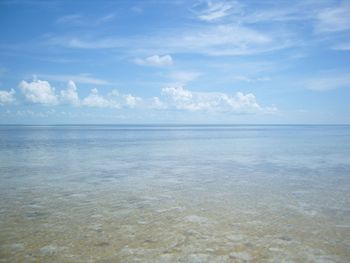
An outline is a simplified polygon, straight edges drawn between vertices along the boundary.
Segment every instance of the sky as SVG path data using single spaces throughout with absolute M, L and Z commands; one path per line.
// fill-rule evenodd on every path
M 150 123 L 221 124 L 350 124 L 350 1 L 320 0 L 285 1 L 177 0 L 111 1 L 1 0 L 0 8 L 0 124 L 145 124 Z

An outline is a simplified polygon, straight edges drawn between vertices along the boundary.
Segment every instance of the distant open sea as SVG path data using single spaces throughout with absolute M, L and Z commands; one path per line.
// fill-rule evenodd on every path
M 261 126 L 257 125 L 115 125 L 78 126 L 0 126 L 0 262 L 350 262 L 350 126 L 302 125 Z

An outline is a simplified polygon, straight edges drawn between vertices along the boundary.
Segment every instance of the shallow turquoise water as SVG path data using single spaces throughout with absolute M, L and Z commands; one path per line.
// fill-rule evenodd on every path
M 165 126 L 125 126 L 0 126 L 0 262 L 223 262 L 350 262 L 350 126 Z

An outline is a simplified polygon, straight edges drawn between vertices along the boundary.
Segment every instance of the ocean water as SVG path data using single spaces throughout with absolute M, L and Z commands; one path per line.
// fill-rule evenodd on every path
M 350 262 L 350 126 L 174 126 L 121 126 L 0 126 L 0 262 Z

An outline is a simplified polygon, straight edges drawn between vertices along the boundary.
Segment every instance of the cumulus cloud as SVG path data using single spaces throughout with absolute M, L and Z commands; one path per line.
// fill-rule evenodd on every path
M 102 96 L 99 94 L 97 89 L 95 88 L 93 89 L 92 89 L 89 95 L 82 100 L 82 105 L 92 107 L 111 108 L 120 108 L 120 105 L 112 98 L 106 98 Z
M 131 94 L 128 94 L 123 96 L 125 101 L 126 106 L 130 108 L 134 108 L 138 103 L 142 101 L 143 100 L 139 97 L 132 96 Z
M 51 86 L 49 82 L 40 80 L 33 78 L 35 79 L 31 82 L 22 81 L 19 85 L 26 100 L 33 103 L 37 103 L 45 105 L 54 105 L 58 104 L 59 101 L 55 93 L 55 89 Z
M 172 65 L 173 61 L 171 56 L 169 55 L 165 55 L 161 56 L 157 55 L 154 55 L 143 59 L 139 58 L 134 60 L 135 63 L 139 65 L 156 66 L 158 66 L 159 67 Z
M 210 111 L 230 111 L 234 113 L 272 113 L 277 111 L 277 108 L 273 106 L 271 107 L 263 107 L 258 104 L 255 97 L 252 93 L 244 94 L 242 92 L 238 92 L 233 96 L 224 93 L 216 92 L 194 92 L 186 89 L 182 86 L 173 86 L 167 87 L 162 89 L 162 93 L 168 100 L 169 104 L 177 109 L 193 111 L 205 110 Z
M 54 88 L 46 81 L 34 79 L 32 82 L 21 81 L 20 86 L 26 99 L 32 102 L 47 105 L 67 104 L 75 106 L 84 107 L 111 108 L 118 109 L 126 108 L 135 109 L 133 108 L 159 110 L 172 109 L 192 111 L 196 111 L 227 112 L 235 114 L 239 114 L 274 113 L 278 111 L 276 107 L 263 107 L 259 105 L 254 94 L 250 93 L 245 94 L 241 92 L 231 95 L 219 92 L 197 92 L 186 89 L 183 85 L 179 84 L 173 85 L 166 87 L 161 90 L 161 97 L 143 98 L 135 96 L 131 94 L 121 94 L 116 89 L 106 94 L 100 94 L 97 88 L 93 88 L 87 96 L 81 99 L 78 97 L 77 87 L 73 81 L 69 81 L 66 89 L 60 91 L 59 96 L 55 94 Z M 12 90 L 8 92 L 0 91 L 0 103 L 10 102 L 15 91 Z
M 153 97 L 150 102 L 150 108 L 153 109 L 162 110 L 167 108 L 166 102 L 165 104 L 159 97 Z
M 9 90 L 11 91 L 0 90 L 0 104 L 1 106 L 6 105 L 7 105 L 11 104 L 15 102 L 15 98 L 14 96 L 15 94 L 15 90 L 13 89 Z
M 62 102 L 66 102 L 75 106 L 79 105 L 80 102 L 77 91 L 77 88 L 75 84 L 71 79 L 68 83 L 67 88 L 66 90 L 61 90 L 60 95 L 61 93 L 61 98 Z
M 19 85 L 27 101 L 44 105 L 51 106 L 62 104 L 67 104 L 75 106 L 88 107 L 111 108 L 119 109 L 124 107 L 129 108 L 134 108 L 142 103 L 142 98 L 128 94 L 120 94 L 117 90 L 113 90 L 107 94 L 103 95 L 100 94 L 97 88 L 93 88 L 87 96 L 81 99 L 78 94 L 77 87 L 73 80 L 68 81 L 67 88 L 60 91 L 58 96 L 55 94 L 55 90 L 48 81 L 37 80 L 36 78 L 31 82 L 22 81 Z M 13 96 L 16 91 L 12 90 L 10 92 L 0 91 L 0 103 L 3 104 L 8 103 L 12 100 L 14 100 Z
M 120 94 L 117 90 L 113 90 L 113 91 L 104 96 L 99 94 L 98 90 L 95 88 L 91 90 L 90 94 L 81 101 L 81 105 L 84 106 L 92 107 L 107 108 L 115 108 L 119 109 L 124 107 L 131 108 L 135 108 L 142 100 L 142 98 L 134 96 L 130 94 Z

